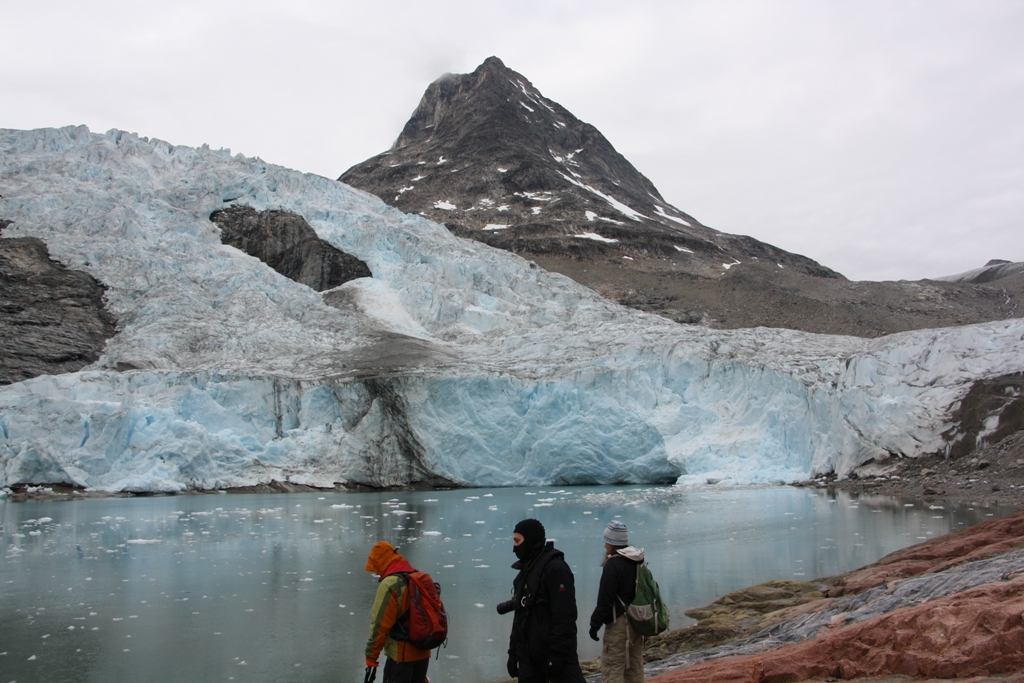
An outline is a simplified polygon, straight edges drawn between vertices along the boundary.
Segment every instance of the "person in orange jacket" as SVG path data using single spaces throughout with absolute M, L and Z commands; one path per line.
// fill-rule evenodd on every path
M 377 660 L 382 649 L 386 656 L 382 683 L 426 683 L 430 651 L 417 648 L 409 643 L 393 640 L 390 632 L 398 620 L 409 608 L 408 583 L 396 574 L 416 571 L 392 545 L 385 541 L 379 541 L 373 546 L 364 569 L 380 576 L 379 585 L 371 611 L 370 632 L 365 651 L 368 679 L 372 679 L 378 665 Z

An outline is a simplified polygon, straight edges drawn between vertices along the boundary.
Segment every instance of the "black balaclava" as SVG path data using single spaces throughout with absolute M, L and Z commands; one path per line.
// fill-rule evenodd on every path
M 514 533 L 518 533 L 523 536 L 524 540 L 519 546 L 514 546 L 513 551 L 520 560 L 527 560 L 530 558 L 543 547 L 546 541 L 545 530 L 542 524 L 538 520 L 530 518 L 521 521 L 514 527 Z

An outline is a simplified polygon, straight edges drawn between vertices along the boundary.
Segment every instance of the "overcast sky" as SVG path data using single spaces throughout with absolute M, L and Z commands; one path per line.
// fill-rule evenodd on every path
M 445 72 L 467 73 L 492 54 L 529 79 L 545 95 L 601 130 L 614 146 L 659 188 L 666 200 L 717 230 L 748 235 L 812 258 L 856 280 L 914 279 L 960 273 L 998 258 L 1024 262 L 1024 2 L 1017 0 L 739 0 L 440 2 L 348 2 L 344 0 L 232 1 L 0 0 L 4 39 L 0 73 L 0 127 L 20 129 L 85 124 L 96 133 L 116 128 L 182 145 L 211 145 L 330 178 L 391 145 L 430 82 Z

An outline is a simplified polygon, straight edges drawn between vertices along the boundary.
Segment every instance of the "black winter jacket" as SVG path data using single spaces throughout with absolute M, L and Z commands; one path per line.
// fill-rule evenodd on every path
M 623 603 L 627 606 L 635 599 L 637 570 L 642 561 L 636 561 L 625 556 L 616 554 L 608 557 L 604 564 L 596 606 L 590 618 L 591 629 L 595 630 L 604 625 L 609 624 L 626 612 Z
M 520 572 L 513 581 L 515 611 L 509 649 L 510 660 L 518 663 L 521 679 L 527 671 L 560 671 L 564 669 L 579 671 L 577 648 L 577 608 L 575 598 L 574 577 L 562 554 L 549 540 L 538 555 L 528 561 L 519 561 L 511 566 Z M 531 596 L 531 589 L 535 586 L 535 593 Z M 567 678 L 576 679 L 571 673 Z

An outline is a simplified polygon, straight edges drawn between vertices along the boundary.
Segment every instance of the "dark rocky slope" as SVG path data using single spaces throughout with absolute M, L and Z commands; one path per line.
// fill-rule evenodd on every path
M 87 273 L 69 269 L 50 258 L 46 245 L 37 238 L 0 238 L 0 340 L 0 384 L 8 384 L 44 374 L 57 374 L 77 371 L 99 358 L 106 340 L 114 334 L 116 321 L 106 309 L 103 299 L 105 288 Z M 0 233 L 11 222 L 0 220 Z
M 521 254 L 549 270 L 562 273 L 620 303 L 681 322 L 728 328 L 763 326 L 872 337 L 906 330 L 983 322 L 1021 315 L 1024 279 L 1021 269 L 1005 268 L 990 278 L 945 282 L 852 282 L 810 259 L 746 237 L 717 232 L 665 201 L 652 183 L 623 158 L 595 127 L 582 121 L 542 94 L 525 78 L 492 56 L 471 74 L 447 74 L 431 84 L 391 149 L 348 169 L 338 180 L 373 193 L 397 208 L 444 223 L 453 233 Z

